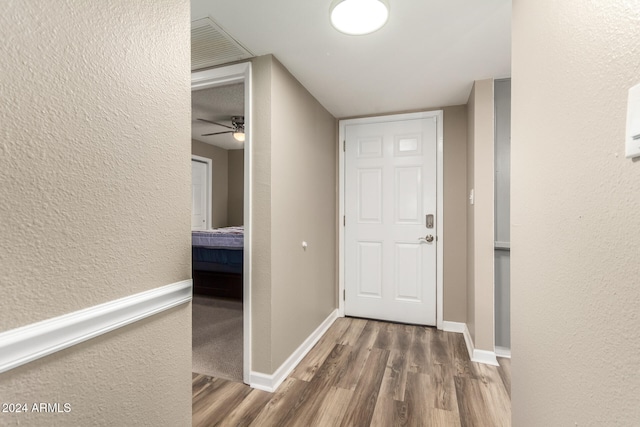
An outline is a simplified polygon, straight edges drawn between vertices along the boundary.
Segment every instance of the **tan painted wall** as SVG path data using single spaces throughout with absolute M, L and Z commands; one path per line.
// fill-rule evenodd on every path
M 474 205 L 467 203 L 467 324 L 476 349 L 490 351 L 494 351 L 494 173 L 494 99 L 493 78 L 474 82 L 468 103 L 467 180 L 467 194 L 474 189 Z
M 272 338 L 273 352 L 272 369 L 277 368 L 320 324 L 336 307 L 335 303 L 337 290 L 335 279 L 336 257 L 335 249 L 337 226 L 335 218 L 336 204 L 335 157 L 337 146 L 335 137 L 337 122 L 277 60 L 273 62 L 272 77 L 272 150 L 271 154 L 272 168 L 272 242 Z M 302 241 L 308 242 L 308 250 L 302 250 Z
M 212 192 L 212 228 L 226 227 L 228 224 L 228 150 L 221 148 L 195 140 L 191 140 L 191 153 L 203 157 L 208 158 L 212 160 L 212 182 L 211 186 Z
M 466 286 L 466 317 L 467 319 L 466 324 L 472 338 L 475 337 L 475 249 L 474 245 L 475 237 L 475 209 L 469 202 L 470 193 L 474 186 L 475 172 L 474 174 L 475 138 L 475 119 L 476 113 L 475 88 L 475 84 L 473 84 L 467 105 L 467 138 L 466 177 L 467 183 L 465 204 L 466 216 L 466 250 L 467 256 L 466 275 L 467 279 Z
M 228 150 L 228 191 L 227 222 L 229 226 L 244 225 L 244 150 Z
M 251 262 L 252 270 L 251 292 L 252 310 L 252 370 L 272 374 L 271 352 L 271 247 L 271 83 L 272 56 L 262 56 L 252 59 L 252 136 L 253 140 L 252 151 L 252 232 Z
M 189 164 L 190 148 L 189 1 L 165 1 L 161 9 L 150 3 L 37 1 L 4 1 L 0 22 L 0 78 L 2 132 L 0 142 L 0 289 L 0 330 L 7 330 L 185 279 L 190 277 L 189 195 L 190 177 Z M 0 375 L 0 394 L 2 402 L 69 402 L 73 408 L 71 414 L 0 414 L 1 425 L 186 425 L 190 424 L 191 305 L 185 305 Z M 173 390 L 170 394 L 148 393 L 157 389 Z
M 513 426 L 635 426 L 640 424 L 640 322 L 639 257 L 640 249 L 640 162 L 624 159 L 624 145 L 627 93 L 630 86 L 640 83 L 638 45 L 640 38 L 640 9 L 635 2 L 515 1 L 513 5 L 512 136 L 512 202 L 511 206 L 512 280 Z
M 252 210 L 252 343 L 253 347 L 252 370 L 271 375 L 336 307 L 336 260 L 335 256 L 336 220 L 335 140 L 336 121 L 271 54 L 252 59 L 253 109 L 252 183 L 253 187 Z M 302 251 L 301 240 L 309 241 L 308 252 Z
M 443 317 L 445 321 L 463 322 L 467 320 L 466 311 L 467 295 L 466 286 L 467 280 L 466 273 L 467 269 L 466 232 L 466 204 L 467 184 L 466 180 L 467 136 L 467 109 L 465 105 L 443 108 L 444 118 L 444 195 L 444 234 L 445 238 L 443 266 Z

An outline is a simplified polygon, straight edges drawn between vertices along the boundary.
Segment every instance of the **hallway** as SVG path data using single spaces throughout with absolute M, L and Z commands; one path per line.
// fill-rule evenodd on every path
M 501 367 L 496 367 L 470 362 L 462 335 L 439 331 L 433 328 L 350 318 L 339 318 L 274 394 L 252 389 L 245 385 L 193 373 L 193 426 L 335 426 L 391 426 L 404 425 L 427 426 L 510 426 L 510 359 L 499 359 Z

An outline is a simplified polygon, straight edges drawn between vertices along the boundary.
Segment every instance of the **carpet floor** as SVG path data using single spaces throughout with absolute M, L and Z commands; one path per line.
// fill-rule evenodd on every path
M 192 303 L 192 371 L 197 373 L 238 382 L 242 382 L 243 376 L 243 308 L 242 301 L 230 300 L 198 295 L 194 295 Z

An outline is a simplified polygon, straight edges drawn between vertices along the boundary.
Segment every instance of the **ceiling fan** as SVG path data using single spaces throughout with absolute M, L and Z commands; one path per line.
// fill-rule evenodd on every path
M 245 141 L 244 124 L 244 116 L 231 116 L 231 126 L 216 122 L 204 119 L 198 118 L 197 120 L 213 124 L 227 128 L 232 130 L 226 131 L 218 132 L 203 134 L 200 136 L 206 136 L 217 135 L 221 134 L 232 133 L 234 138 L 238 141 L 243 142 Z

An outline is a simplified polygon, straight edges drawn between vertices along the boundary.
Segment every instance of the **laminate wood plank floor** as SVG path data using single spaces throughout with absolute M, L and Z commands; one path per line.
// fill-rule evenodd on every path
M 462 334 L 443 332 L 434 328 L 351 318 L 339 318 L 276 391 L 271 393 L 253 389 L 246 385 L 193 373 L 193 426 L 303 426 L 344 426 L 363 427 L 414 426 L 499 427 L 510 426 L 510 364 L 508 359 L 499 359 L 500 366 L 496 367 L 470 362 Z

